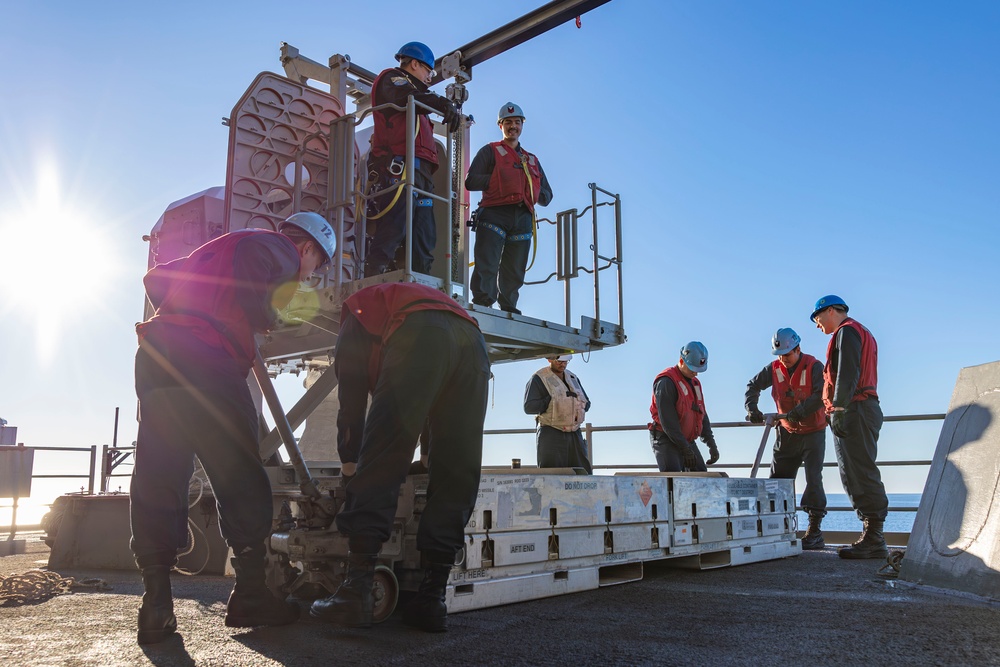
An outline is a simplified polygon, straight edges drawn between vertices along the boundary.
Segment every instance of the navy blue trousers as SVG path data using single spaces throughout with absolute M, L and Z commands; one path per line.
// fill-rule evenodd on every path
M 365 423 L 356 475 L 348 482 L 346 504 L 335 520 L 340 531 L 350 537 L 375 538 L 383 542 L 390 538 L 400 487 L 409 470 L 417 440 L 428 423 L 431 443 L 428 456 L 429 482 L 427 501 L 418 527 L 417 546 L 420 551 L 455 556 L 464 545 L 464 530 L 476 501 L 481 473 L 483 425 L 486 414 L 490 368 L 484 338 L 476 326 L 453 314 L 440 311 L 420 311 L 409 315 L 383 346 L 382 362 Z M 351 342 L 343 339 L 340 343 L 349 347 Z M 346 329 L 342 338 L 352 334 Z
M 139 405 L 139 424 L 130 493 L 132 538 L 131 545 L 138 567 L 175 564 L 177 551 L 186 544 L 190 480 L 197 455 L 209 478 L 218 507 L 222 535 L 235 551 L 262 545 L 270 533 L 273 512 L 271 489 L 258 452 L 258 415 L 247 384 L 248 367 L 235 361 L 226 351 L 208 346 L 192 336 L 185 328 L 172 325 L 148 325 L 147 334 L 136 353 L 135 382 Z
M 592 466 L 587 454 L 585 441 L 580 430 L 567 432 L 545 425 L 539 425 L 536 434 L 536 446 L 538 466 L 544 468 L 558 468 L 573 467 L 584 468 L 588 474 L 592 473 Z
M 375 221 L 376 227 L 366 258 L 365 275 L 367 277 L 384 273 L 395 258 L 397 251 L 405 240 L 405 189 L 403 189 L 395 203 L 384 216 Z M 414 272 L 430 274 L 436 242 L 436 224 L 431 200 L 421 197 L 414 192 L 413 218 L 412 267 Z M 416 187 L 433 193 L 433 183 L 430 177 L 418 170 L 414 183 Z M 396 195 L 396 191 L 390 191 L 376 200 L 379 207 L 384 211 Z M 425 199 L 426 205 L 420 205 L 421 199 Z M 397 268 L 403 268 L 402 263 Z
M 522 240 L 511 240 L 510 237 L 528 235 L 532 232 L 532 215 L 525 205 L 507 205 L 494 207 L 484 207 L 479 209 L 474 251 L 475 268 L 469 281 L 474 303 L 491 307 L 497 301 L 503 311 L 516 311 L 520 289 L 523 285 L 532 243 L 530 236 Z M 492 225 L 495 229 L 485 225 Z
M 825 454 L 825 429 L 811 433 L 791 433 L 779 425 L 777 429 L 777 438 L 774 446 L 770 478 L 795 479 L 800 467 L 804 467 L 805 475 L 805 485 L 801 499 L 801 505 L 809 514 L 818 514 L 822 516 L 826 514 L 827 500 L 823 484 L 822 473 Z
M 831 414 L 831 425 L 834 435 L 834 444 L 843 485 L 860 519 L 883 520 L 887 516 L 888 502 L 877 464 L 877 443 L 884 416 L 876 398 L 851 403 L 845 411 Z
M 685 452 L 682 451 L 659 430 L 651 430 L 650 435 L 651 446 L 660 472 L 706 472 L 707 468 L 703 456 L 695 443 L 691 443 L 694 459 L 694 466 L 688 467 L 685 462 Z

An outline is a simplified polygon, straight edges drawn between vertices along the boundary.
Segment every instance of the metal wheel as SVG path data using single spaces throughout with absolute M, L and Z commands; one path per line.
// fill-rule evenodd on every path
M 397 579 L 392 569 L 385 565 L 379 565 L 375 568 L 373 592 L 374 602 L 373 623 L 381 623 L 390 617 L 394 610 L 398 601 L 399 587 Z

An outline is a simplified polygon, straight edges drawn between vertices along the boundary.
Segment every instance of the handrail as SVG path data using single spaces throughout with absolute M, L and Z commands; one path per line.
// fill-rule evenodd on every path
M 593 461 L 594 443 L 593 433 L 640 432 L 649 430 L 646 424 L 633 425 L 596 426 L 588 422 L 583 425 L 589 458 Z M 929 413 L 927 414 L 917 414 L 885 416 L 883 422 L 942 421 L 947 415 L 943 413 Z M 594 464 L 592 469 L 619 470 L 657 470 L 655 463 L 646 463 L 642 464 Z M 927 459 L 878 461 L 880 467 L 930 466 L 932 461 Z M 494 429 L 484 430 L 484 436 L 507 435 L 527 435 L 535 433 L 536 428 L 517 428 L 513 429 Z M 763 427 L 763 425 L 742 421 L 740 422 L 718 422 L 712 424 L 713 430 L 729 428 Z M 718 463 L 713 467 L 721 469 L 736 469 L 753 468 L 753 463 Z M 823 467 L 837 467 L 837 462 L 824 462 Z
M 91 452 L 90 472 L 86 474 L 32 474 L 32 479 L 89 479 L 87 494 L 93 494 L 97 478 L 101 479 L 101 493 L 107 493 L 107 480 L 113 477 L 127 477 L 130 473 L 115 473 L 114 469 L 128 457 L 114 454 L 133 452 L 134 446 L 121 447 L 104 445 L 101 460 L 98 465 L 97 444 L 89 447 L 31 447 L 37 451 Z M 586 434 L 588 452 L 593 460 L 594 441 L 593 434 L 598 433 L 631 432 L 646 431 L 647 425 L 596 426 L 588 422 L 583 427 Z M 885 416 L 884 422 L 942 421 L 947 416 L 942 413 Z M 654 463 L 623 463 L 619 464 L 595 464 L 593 470 L 657 470 Z M 879 467 L 931 466 L 932 461 L 928 459 L 878 461 Z M 484 429 L 484 436 L 511 435 L 530 435 L 535 433 L 535 428 L 514 428 L 510 429 Z M 719 422 L 712 425 L 714 429 L 757 427 L 763 426 L 746 422 Z M 733 462 L 714 466 L 720 469 L 750 469 L 753 463 Z M 890 512 L 917 512 L 917 507 L 889 507 Z M 827 511 L 854 511 L 849 507 L 828 507 Z M 823 462 L 824 468 L 835 468 L 838 464 L 834 462 Z M 32 528 L 32 526 L 19 526 L 19 528 Z

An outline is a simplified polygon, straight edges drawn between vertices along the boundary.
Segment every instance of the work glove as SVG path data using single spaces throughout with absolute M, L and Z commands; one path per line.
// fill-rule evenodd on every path
M 444 113 L 444 120 L 447 126 L 449 133 L 455 133 L 460 127 L 463 116 L 454 105 L 450 105 Z
M 683 456 L 685 468 L 690 471 L 696 470 L 699 466 L 697 451 L 697 447 L 695 443 L 691 442 L 685 451 Z
M 802 417 L 801 413 L 799 412 L 798 408 L 794 408 L 786 414 L 786 418 L 788 422 L 795 423 L 800 422 Z
M 747 416 L 747 421 L 756 424 L 760 424 L 765 422 L 765 416 L 759 409 L 755 408 L 748 410 Z
M 713 442 L 708 445 L 710 456 L 706 463 L 709 467 L 719 461 L 720 455 L 717 446 Z
M 847 412 L 844 410 L 839 410 L 831 413 L 829 417 L 831 429 L 835 435 L 842 438 L 847 436 Z

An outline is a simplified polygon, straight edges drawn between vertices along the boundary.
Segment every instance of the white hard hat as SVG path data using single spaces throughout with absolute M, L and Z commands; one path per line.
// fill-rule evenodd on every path
M 504 119 L 512 117 L 520 117 L 523 121 L 525 118 L 524 114 L 519 105 L 512 102 L 508 102 L 500 108 L 498 115 L 498 124 L 501 124 Z
M 563 355 L 559 355 L 553 356 L 548 357 L 549 360 L 569 362 L 573 356 L 568 354 Z
M 290 216 L 277 227 L 279 232 L 288 226 L 297 227 L 309 235 L 317 244 L 324 255 L 327 263 L 331 262 L 336 252 L 336 239 L 332 228 L 324 217 L 314 212 L 299 212 Z

